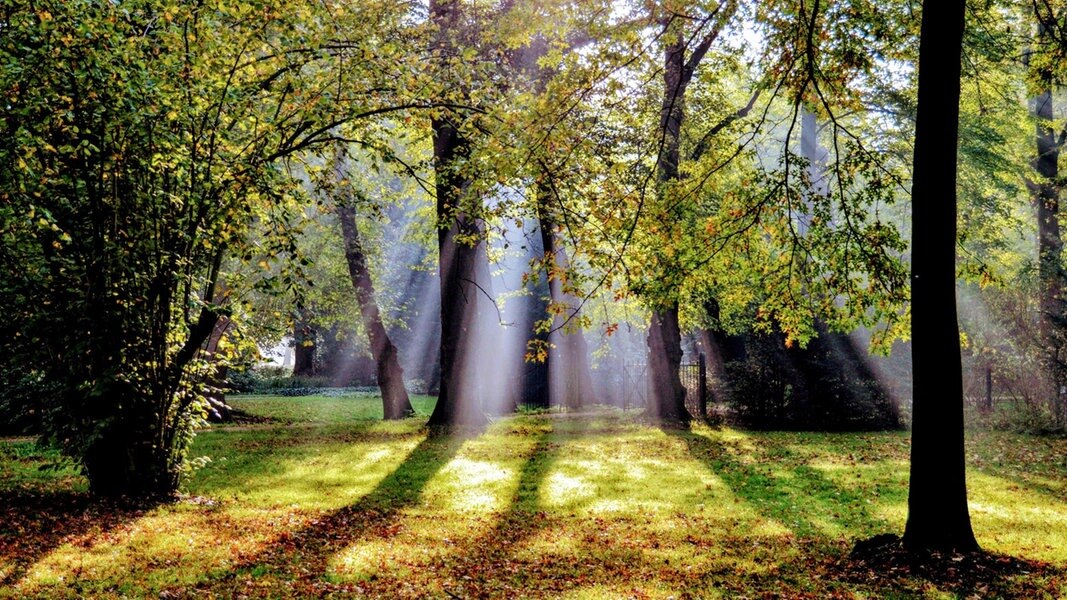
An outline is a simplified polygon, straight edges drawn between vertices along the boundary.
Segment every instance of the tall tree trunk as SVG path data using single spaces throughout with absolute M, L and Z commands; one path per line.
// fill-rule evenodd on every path
M 575 316 L 578 310 L 576 299 L 565 291 L 563 283 L 563 274 L 570 264 L 565 249 L 558 244 L 556 233 L 557 223 L 548 200 L 554 196 L 548 184 L 538 186 L 537 197 L 537 208 L 550 300 L 557 308 L 562 307 L 564 312 L 554 311 L 552 330 L 548 340 L 551 345 L 547 360 L 550 393 L 549 403 L 575 409 L 595 402 L 587 342 L 581 329 L 575 324 L 565 325 L 566 320 Z
M 677 300 L 654 307 L 647 338 L 648 356 L 648 401 L 647 412 L 650 418 L 688 424 L 690 416 L 685 407 L 685 390 L 681 383 L 680 368 L 682 354 L 678 318 Z M 662 101 L 660 125 L 663 140 L 656 167 L 662 195 L 668 185 L 679 178 L 680 139 L 685 94 L 693 69 L 687 69 L 685 54 L 686 48 L 685 37 L 678 31 L 671 31 L 671 20 L 663 24 L 668 31 L 664 36 L 668 41 L 664 50 L 664 95 Z
M 956 178 L 962 41 L 965 13 L 965 0 L 924 3 L 922 15 L 918 78 L 918 98 L 913 167 L 912 210 L 912 305 L 913 417 L 908 513 L 903 542 L 908 551 L 972 551 L 978 548 L 969 519 L 965 475 L 963 392 L 960 341 L 955 300 Z
M 430 425 L 481 425 L 487 422 L 478 394 L 474 361 L 476 353 L 474 335 L 478 327 L 480 304 L 484 302 L 477 281 L 478 271 L 477 264 L 479 254 L 484 254 L 481 226 L 472 218 L 457 215 L 450 228 L 441 230 L 439 236 L 441 292 L 441 313 L 440 388 L 437 403 L 429 421 Z M 457 236 L 469 239 L 480 239 L 473 247 L 466 241 L 457 241 Z M 445 207 L 445 215 L 453 212 Z M 439 195 L 439 209 L 443 208 Z
M 1064 422 L 1064 401 L 1063 386 L 1067 383 L 1062 354 L 1067 343 L 1067 323 L 1064 316 L 1064 294 L 1067 287 L 1062 266 L 1063 243 L 1059 221 L 1059 197 L 1061 190 L 1058 180 L 1059 145 L 1052 124 L 1054 117 L 1051 73 L 1045 68 L 1036 73 L 1041 85 L 1039 93 L 1030 100 L 1030 112 L 1035 121 L 1035 137 L 1036 155 L 1031 163 L 1038 176 L 1037 181 L 1027 181 L 1036 212 L 1038 231 L 1039 331 L 1043 354 L 1042 363 L 1053 394 L 1053 407 L 1058 424 Z M 1039 38 L 1046 35 L 1044 26 L 1039 26 Z
M 737 11 L 737 0 L 724 0 L 709 17 L 708 28 L 697 41 L 683 33 L 681 22 L 673 13 L 660 20 L 664 30 L 664 92 L 661 106 L 660 129 L 662 141 L 656 164 L 656 169 L 661 203 L 665 208 L 672 203 L 665 195 L 671 184 L 680 179 L 681 131 L 683 122 L 686 91 L 698 66 L 725 26 Z M 678 298 L 667 301 L 658 298 L 653 310 L 648 336 L 649 400 L 648 413 L 652 418 L 675 421 L 688 424 L 690 416 L 685 407 L 685 388 L 681 385 L 680 368 L 682 354 L 678 318 Z M 692 41 L 696 42 L 691 49 L 687 44 Z
M 403 382 L 403 372 L 400 366 L 396 347 L 389 337 L 383 324 L 377 303 L 372 279 L 367 267 L 354 209 L 343 203 L 337 207 L 337 214 L 340 221 L 347 265 L 359 305 L 363 325 L 368 335 L 372 354 L 376 364 L 377 382 L 382 395 L 384 419 L 388 420 L 401 419 L 415 414 Z
M 462 172 L 469 154 L 469 142 L 460 129 L 461 116 L 455 113 L 434 115 L 432 122 L 441 296 L 440 388 L 437 403 L 429 420 L 431 426 L 467 425 L 482 426 L 488 421 L 480 405 L 473 378 L 474 332 L 477 326 L 481 291 L 477 280 L 479 255 L 485 253 L 484 226 L 477 216 L 463 210 L 462 204 L 471 184 L 470 177 Z M 429 7 L 430 20 L 438 28 L 432 49 L 441 56 L 450 56 L 457 50 L 454 38 L 462 33 L 462 10 L 458 0 L 431 0 Z

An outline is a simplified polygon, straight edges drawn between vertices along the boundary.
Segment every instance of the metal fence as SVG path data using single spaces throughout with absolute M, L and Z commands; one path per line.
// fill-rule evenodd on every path
M 707 416 L 707 406 L 709 398 L 709 392 L 705 359 L 701 353 L 696 363 L 682 364 L 680 370 L 681 381 L 686 390 L 686 408 L 691 415 L 698 418 Z
M 647 405 L 648 375 L 647 363 L 618 363 L 611 368 L 598 370 L 594 375 L 606 389 L 604 395 L 614 399 L 613 404 L 626 408 L 642 408 Z M 699 355 L 697 362 L 683 363 L 680 367 L 681 382 L 686 389 L 686 407 L 691 415 L 698 418 L 707 414 L 707 405 L 710 400 L 706 365 L 704 357 Z

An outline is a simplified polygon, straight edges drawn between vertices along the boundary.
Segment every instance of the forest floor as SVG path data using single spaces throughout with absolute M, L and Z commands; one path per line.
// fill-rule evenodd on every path
M 277 420 L 277 425 L 201 431 L 192 454 L 205 458 L 187 480 L 180 502 L 156 506 L 132 506 L 90 501 L 84 478 L 26 440 L 0 441 L 0 598 L 243 598 L 342 597 L 419 598 L 549 597 L 568 598 L 845 598 L 1064 597 L 1067 593 L 1067 440 L 984 432 L 968 433 L 970 507 L 976 535 L 989 556 L 943 558 L 936 572 L 903 562 L 849 558 L 855 541 L 884 533 L 901 533 L 906 515 L 908 436 L 902 432 L 841 434 L 757 432 L 697 425 L 690 431 L 664 430 L 641 423 L 634 414 L 606 410 L 566 420 L 533 414 L 501 419 L 483 432 L 429 438 L 423 423 L 433 399 L 415 398 L 421 417 L 388 424 L 373 419 L 381 404 L 371 395 L 334 398 L 239 398 L 236 407 Z

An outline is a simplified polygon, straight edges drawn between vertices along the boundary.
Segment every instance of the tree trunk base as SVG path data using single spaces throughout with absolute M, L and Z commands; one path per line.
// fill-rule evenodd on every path
M 139 443 L 116 431 L 109 435 L 102 435 L 99 441 L 89 448 L 84 454 L 83 461 L 91 492 L 95 497 L 115 499 L 119 498 L 170 502 L 177 498 L 179 473 L 168 464 L 165 454 L 144 443 Z
M 900 580 L 920 578 L 933 582 L 943 591 L 951 592 L 961 597 L 1039 597 L 1045 595 L 1037 585 L 1040 579 L 1051 575 L 1052 565 L 977 550 L 964 552 L 938 551 L 908 551 L 903 538 L 894 534 L 880 534 L 868 539 L 857 541 L 849 556 L 835 566 L 843 572 L 837 575 L 846 580 L 855 579 L 880 589 L 891 589 L 900 585 Z

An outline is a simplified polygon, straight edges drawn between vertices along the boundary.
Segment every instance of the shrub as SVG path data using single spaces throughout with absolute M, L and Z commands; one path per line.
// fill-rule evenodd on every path
M 0 372 L 0 435 L 36 435 L 41 433 L 42 422 L 47 398 L 56 394 L 57 390 L 56 386 L 48 383 L 42 375 L 34 373 L 28 374 L 18 374 L 8 371 Z
M 1034 403 L 1012 402 L 995 404 L 994 409 L 990 412 L 981 411 L 972 405 L 967 406 L 967 422 L 969 427 L 1035 435 L 1064 434 L 1064 429 L 1062 425 L 1058 424 L 1054 415 L 1048 404 Z
M 726 400 L 731 409 L 733 421 L 744 426 L 763 429 L 874 430 L 899 428 L 901 423 L 897 407 L 844 335 L 825 332 L 805 349 L 787 348 L 779 335 L 751 336 L 746 342 L 747 358 L 726 363 Z

